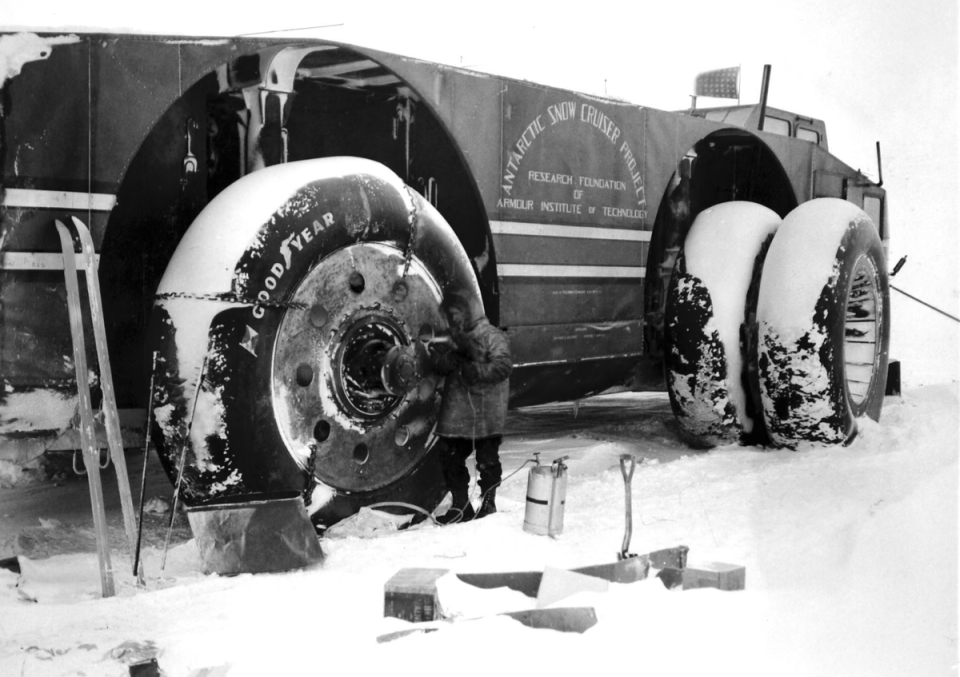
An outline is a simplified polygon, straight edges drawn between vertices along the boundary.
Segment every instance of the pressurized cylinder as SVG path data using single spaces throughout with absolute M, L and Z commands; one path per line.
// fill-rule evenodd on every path
M 549 466 L 535 466 L 529 471 L 524 524 L 524 530 L 535 534 L 552 536 L 562 533 L 567 479 L 566 467 L 562 463 Z

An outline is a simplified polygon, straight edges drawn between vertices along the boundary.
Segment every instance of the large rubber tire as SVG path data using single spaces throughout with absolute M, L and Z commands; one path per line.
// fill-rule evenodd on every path
M 789 213 L 770 248 L 762 275 L 758 306 L 760 387 L 765 421 L 771 440 L 777 445 L 794 448 L 803 441 L 830 444 L 849 443 L 857 433 L 856 417 L 865 416 L 879 420 L 885 390 L 890 329 L 889 284 L 884 252 L 878 232 L 868 215 L 851 203 L 833 198 L 820 198 L 805 203 Z
M 431 372 L 420 335 L 447 329 L 438 304 L 448 290 L 464 291 L 481 310 L 479 290 L 468 259 L 451 228 L 434 208 L 381 164 L 354 158 L 329 158 L 275 166 L 248 175 L 217 196 L 198 217 L 181 241 L 161 281 L 152 317 L 152 346 L 159 354 L 153 438 L 171 481 L 182 482 L 181 497 L 189 505 L 236 501 L 252 495 L 302 493 L 315 522 L 329 525 L 371 504 L 388 501 L 410 503 L 432 511 L 445 491 L 432 437 L 442 392 L 442 380 Z
M 703 448 L 737 442 L 754 434 L 759 410 L 753 400 L 748 378 L 749 348 L 742 339 L 744 325 L 756 306 L 756 282 L 766 248 L 782 220 L 773 211 L 759 204 L 747 202 L 729 202 L 717 205 L 699 214 L 691 227 L 675 266 L 668 290 L 665 324 L 665 360 L 668 390 L 672 408 L 684 439 L 694 447 Z

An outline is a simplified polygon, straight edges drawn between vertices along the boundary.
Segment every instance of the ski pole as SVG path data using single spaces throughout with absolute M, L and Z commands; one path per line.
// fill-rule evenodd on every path
M 180 460 L 178 467 L 178 475 L 174 495 L 171 513 L 171 519 L 166 535 L 161 566 L 161 573 L 164 571 L 168 545 L 174 524 L 183 474 L 187 444 L 188 443 L 197 404 L 206 366 L 208 355 L 205 355 L 203 361 L 195 390 L 191 411 L 184 439 L 182 445 Z
M 138 578 L 139 582 L 143 583 L 143 571 L 139 564 L 139 560 L 143 523 L 143 516 L 147 468 L 150 444 L 150 431 L 152 419 L 154 384 L 154 380 L 158 353 L 154 351 L 152 357 L 152 362 L 145 433 L 144 456 L 139 508 L 138 527 L 133 568 L 133 575 Z

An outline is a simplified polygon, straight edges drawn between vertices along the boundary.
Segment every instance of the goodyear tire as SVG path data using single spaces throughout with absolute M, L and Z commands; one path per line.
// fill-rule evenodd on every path
M 465 252 L 440 214 L 381 164 L 354 158 L 328 158 L 274 166 L 248 175 L 217 196 L 196 219 L 181 241 L 160 283 L 152 317 L 151 346 L 160 355 L 152 432 L 162 463 L 188 505 L 238 501 L 251 495 L 302 493 L 315 522 L 329 525 L 375 502 L 408 502 L 432 511 L 445 492 L 432 438 L 443 382 L 431 372 L 420 335 L 446 329 L 439 303 L 446 290 L 460 290 L 480 306 L 479 291 Z
M 876 227 L 864 212 L 849 202 L 826 197 L 804 203 L 788 215 L 770 248 L 762 275 L 758 307 L 760 388 L 766 425 L 773 443 L 792 448 L 803 441 L 830 444 L 847 443 L 857 434 L 857 416 L 879 419 L 885 390 L 890 326 L 888 278 L 884 253 Z
M 692 446 L 705 448 L 754 438 L 762 434 L 755 424 L 760 419 L 749 383 L 750 345 L 743 340 L 743 328 L 756 306 L 756 283 L 766 249 L 781 221 L 778 215 L 762 205 L 746 202 L 730 202 L 717 205 L 698 215 L 688 234 L 672 275 L 667 298 L 665 331 L 667 382 L 671 405 L 683 436 Z

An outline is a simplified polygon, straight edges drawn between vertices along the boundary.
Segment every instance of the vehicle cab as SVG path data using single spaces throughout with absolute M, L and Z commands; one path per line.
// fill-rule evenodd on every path
M 829 150 L 825 125 L 824 121 L 768 106 L 765 111 L 762 127 L 760 120 L 761 105 L 756 104 L 694 109 L 686 111 L 689 115 L 736 126 L 749 130 L 762 131 L 812 142 L 825 150 Z

